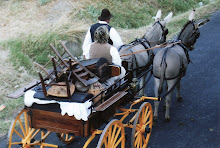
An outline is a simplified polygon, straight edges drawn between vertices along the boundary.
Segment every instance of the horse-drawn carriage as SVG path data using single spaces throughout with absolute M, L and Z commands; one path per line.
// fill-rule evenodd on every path
M 136 69 L 137 78 L 133 78 L 134 70 L 127 69 L 126 75 L 122 78 L 116 81 L 113 85 L 103 88 L 98 81 L 99 77 L 92 73 L 96 64 L 99 63 L 97 59 L 78 61 L 69 51 L 61 41 L 63 53 L 58 50 L 51 44 L 51 47 L 56 55 L 50 59 L 53 68 L 48 72 L 46 68 L 38 66 L 46 72 L 46 76 L 44 79 L 40 72 L 39 75 L 41 81 L 32 87 L 27 89 L 24 97 L 25 107 L 17 116 L 11 126 L 9 133 L 9 147 L 17 146 L 28 147 L 39 145 L 42 147 L 58 147 L 57 145 L 49 144 L 44 142 L 51 132 L 55 132 L 60 139 L 65 143 L 69 143 L 74 141 L 74 136 L 87 137 L 91 135 L 83 147 L 87 147 L 96 134 L 101 134 L 97 147 L 110 147 L 110 145 L 114 147 L 125 147 L 125 127 L 132 128 L 132 145 L 135 147 L 146 147 L 152 130 L 153 114 L 151 104 L 146 102 L 141 105 L 140 109 L 133 109 L 134 105 L 147 99 L 155 99 L 148 97 L 142 97 L 134 100 L 135 96 L 139 90 L 137 81 L 141 76 L 146 74 L 151 71 L 151 67 L 140 70 Z M 119 120 L 114 119 L 107 124 L 104 130 L 97 130 L 101 125 L 109 120 L 114 115 L 123 117 Z M 119 67 L 115 66 L 111 67 L 111 75 L 119 75 Z M 123 120 L 131 113 L 136 113 L 129 122 L 123 123 Z M 124 104 L 132 103 L 129 109 L 121 108 Z
M 55 132 L 62 141 L 67 144 L 73 142 L 75 136 L 85 137 L 89 137 L 84 146 L 86 148 L 97 134 L 101 134 L 98 142 L 97 147 L 125 147 L 125 127 L 132 128 L 131 143 L 131 147 L 147 147 L 148 142 L 151 134 L 153 121 L 153 112 L 151 104 L 144 100 L 149 99 L 157 101 L 161 99 L 159 94 L 155 90 L 155 97 L 136 97 L 136 94 L 143 89 L 147 82 L 139 87 L 138 82 L 147 75 L 152 72 L 151 58 L 149 58 L 150 53 L 146 53 L 148 60 L 144 56 L 146 62 L 142 68 L 138 67 L 139 62 L 134 63 L 130 58 L 124 59 L 123 67 L 127 70 L 125 76 L 119 79 L 113 84 L 104 88 L 100 85 L 98 75 L 108 72 L 112 76 L 116 76 L 120 74 L 120 67 L 116 66 L 108 66 L 105 62 L 97 66 L 100 59 L 94 59 L 90 60 L 78 61 L 61 42 L 62 49 L 58 50 L 52 45 L 51 46 L 55 54 L 45 66 L 35 64 L 47 74 L 45 78 L 39 72 L 40 82 L 32 87 L 27 89 L 24 100 L 25 104 L 24 108 L 17 116 L 11 125 L 8 137 L 8 146 L 11 147 L 15 146 L 30 147 L 37 145 L 44 147 L 58 147 L 57 145 L 49 144 L 45 141 L 51 132 Z M 183 50 L 184 56 L 186 47 L 182 47 L 179 43 L 185 43 L 183 44 L 193 46 L 199 35 L 198 25 L 193 20 L 193 16 L 191 20 L 184 26 L 177 39 L 168 45 L 157 54 L 154 59 L 154 69 L 162 65 L 166 65 L 168 70 L 170 64 L 168 59 L 171 49 L 177 48 Z M 158 20 L 157 15 L 155 23 L 152 28 L 143 40 L 139 40 L 130 46 L 129 49 L 132 53 L 123 53 L 126 58 L 129 54 L 139 53 L 140 49 L 131 51 L 132 46 L 142 45 L 145 51 L 149 48 L 151 43 L 146 39 L 148 34 L 155 39 L 155 43 L 164 42 L 167 34 L 165 27 L 166 22 L 173 16 L 169 14 L 162 23 Z M 102 124 L 107 122 L 113 116 L 122 116 L 119 120 L 114 119 L 109 122 L 103 130 L 98 129 Z M 157 81 L 165 79 L 169 73 L 162 73 L 163 79 L 159 75 L 154 79 L 157 87 Z M 135 114 L 125 124 L 124 122 L 129 114 Z M 135 104 L 143 102 L 139 109 L 134 108 Z M 171 92 L 176 85 L 169 86 L 169 81 L 167 83 Z M 130 102 L 130 108 L 122 107 Z M 157 113 L 158 103 L 154 113 L 157 118 Z M 49 71 L 44 67 L 48 66 L 53 68 Z M 167 112 L 165 118 L 169 119 L 169 112 Z M 177 84 L 177 76 L 173 81 Z M 122 51 L 128 51 L 126 46 Z M 144 46 L 147 41 L 148 47 Z M 179 59 L 180 54 L 176 54 Z M 151 63 L 147 66 L 146 66 L 146 63 Z M 169 106 L 168 107 L 166 111 L 169 111 Z M 140 56 L 145 54 L 141 53 Z M 163 62 L 158 62 L 160 60 Z

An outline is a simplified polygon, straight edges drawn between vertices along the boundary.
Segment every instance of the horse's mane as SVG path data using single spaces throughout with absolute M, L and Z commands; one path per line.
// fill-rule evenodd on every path
M 191 23 L 193 22 L 189 21 L 183 26 L 183 27 L 181 31 L 179 33 L 177 39 L 179 39 L 182 34 L 187 26 Z

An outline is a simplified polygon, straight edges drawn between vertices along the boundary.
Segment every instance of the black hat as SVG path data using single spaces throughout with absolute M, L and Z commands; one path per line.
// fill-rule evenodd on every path
M 112 16 L 112 15 L 108 9 L 103 9 L 100 16 L 97 18 L 102 21 L 109 20 Z

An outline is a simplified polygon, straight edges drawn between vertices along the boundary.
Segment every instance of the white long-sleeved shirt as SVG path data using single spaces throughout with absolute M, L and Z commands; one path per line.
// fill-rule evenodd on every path
M 113 42 L 113 46 L 116 47 L 117 50 L 121 45 L 122 47 L 123 43 L 120 36 L 116 30 L 114 29 L 116 28 L 111 27 L 109 34 L 110 38 Z M 91 35 L 90 31 L 90 27 L 89 30 L 88 30 L 84 40 L 82 48 L 83 50 L 83 55 L 85 55 L 84 52 L 88 52 L 85 50 L 89 49 L 88 48 L 87 49 L 88 45 L 92 43 Z M 104 21 L 100 21 L 97 23 L 104 24 L 108 24 L 108 23 Z
M 110 54 L 112 57 L 112 63 L 117 65 L 121 66 L 121 61 L 122 63 L 118 50 L 114 47 L 112 46 L 110 49 Z M 84 55 L 86 59 L 90 59 L 90 54 L 89 56 L 90 48 L 91 44 L 90 44 L 84 49 L 86 49 L 84 53 Z

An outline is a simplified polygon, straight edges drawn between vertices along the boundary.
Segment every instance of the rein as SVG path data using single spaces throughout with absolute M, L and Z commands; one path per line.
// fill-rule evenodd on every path
M 183 43 L 179 41 L 180 42 L 178 42 L 167 44 L 164 45 L 164 44 L 156 46 L 155 46 L 151 48 L 146 49 L 135 52 L 122 55 L 120 57 L 131 55 L 142 52 L 146 51 L 151 50 L 162 47 L 166 47 L 166 46 L 180 43 L 185 44 Z
M 122 52 L 136 46 L 137 45 L 141 44 L 145 42 L 147 42 L 149 45 L 150 42 L 149 41 L 145 39 L 144 41 L 140 41 L 140 39 L 137 39 L 134 41 L 133 42 L 138 41 L 139 42 L 129 46 L 129 43 L 128 45 L 129 47 L 122 50 L 121 49 L 123 46 L 120 47 L 119 52 Z M 125 44 L 125 46 L 126 46 L 126 45 Z M 132 42 L 131 42 L 131 43 L 132 43 Z

